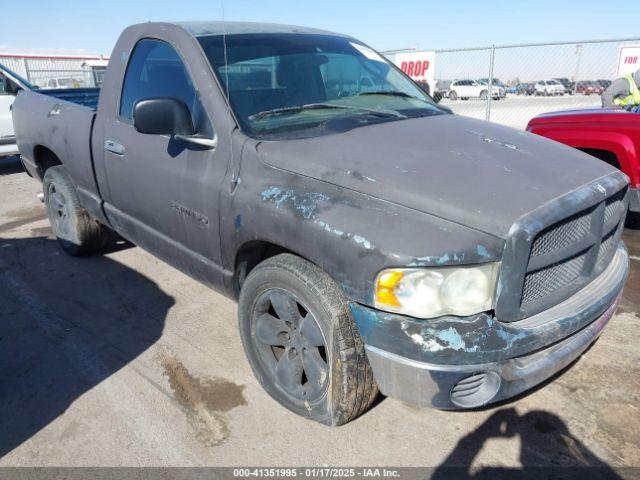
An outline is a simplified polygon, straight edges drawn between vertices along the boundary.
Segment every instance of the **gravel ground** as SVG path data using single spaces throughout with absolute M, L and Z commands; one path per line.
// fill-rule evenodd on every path
M 471 465 L 489 468 L 517 468 L 521 466 L 594 465 L 605 467 L 640 466 L 640 350 L 638 346 L 640 292 L 637 286 L 640 273 L 640 233 L 627 229 L 625 239 L 632 255 L 632 271 L 621 307 L 598 342 L 567 370 L 542 387 L 510 403 L 479 411 L 449 412 L 417 408 L 392 399 L 381 399 L 368 413 L 348 425 L 333 429 L 294 416 L 268 397 L 255 380 L 244 357 L 236 325 L 236 305 L 134 246 L 114 243 L 105 254 L 77 259 L 64 255 L 51 236 L 44 208 L 36 198 L 40 185 L 22 173 L 16 161 L 0 160 L 0 466 L 289 466 L 294 465 L 415 466 Z

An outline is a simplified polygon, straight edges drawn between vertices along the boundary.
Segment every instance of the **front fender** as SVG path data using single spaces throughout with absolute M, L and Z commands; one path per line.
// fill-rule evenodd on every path
M 505 241 L 482 232 L 418 211 L 330 184 L 326 182 L 265 166 L 263 174 L 243 181 L 234 196 L 231 209 L 233 213 L 226 220 L 233 231 L 232 250 L 236 251 L 245 242 L 256 240 L 266 241 L 283 247 L 308 259 L 325 270 L 342 288 L 349 299 L 371 306 L 374 280 L 380 270 L 391 267 L 420 267 L 469 264 L 498 261 L 501 257 Z

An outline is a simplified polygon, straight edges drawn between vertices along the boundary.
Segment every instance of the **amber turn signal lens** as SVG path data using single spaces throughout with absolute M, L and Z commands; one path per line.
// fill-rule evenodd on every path
M 401 306 L 395 295 L 394 288 L 404 275 L 403 271 L 395 271 L 391 270 L 385 272 L 378 277 L 376 288 L 376 301 L 380 304 L 397 307 Z

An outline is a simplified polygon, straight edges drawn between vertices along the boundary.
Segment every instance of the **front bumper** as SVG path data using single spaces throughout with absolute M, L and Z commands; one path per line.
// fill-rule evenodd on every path
M 628 254 L 622 244 L 608 268 L 587 286 L 565 301 L 544 312 L 516 322 L 500 322 L 485 314 L 464 318 L 446 317 L 435 320 L 421 320 L 382 312 L 353 303 L 351 309 L 366 346 L 367 354 L 380 389 L 383 394 L 414 404 L 447 409 L 473 408 L 510 398 L 542 382 L 567 366 L 582 354 L 597 338 L 614 313 L 628 274 Z

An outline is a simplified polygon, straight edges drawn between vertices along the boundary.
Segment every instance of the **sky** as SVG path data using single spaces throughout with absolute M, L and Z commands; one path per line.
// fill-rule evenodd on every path
M 640 6 L 639 2 L 626 2 L 626 14 L 621 17 L 620 5 L 610 9 L 603 0 L 582 0 L 578 2 L 557 0 L 466 1 L 388 0 L 384 1 L 330 0 L 315 1 L 303 0 L 156 0 L 152 1 L 118 0 L 81 0 L 43 1 L 24 0 L 8 3 L 2 10 L 0 21 L 0 51 L 56 53 L 88 53 L 109 55 L 121 30 L 128 25 L 148 21 L 209 20 L 234 20 L 276 22 L 315 27 L 352 35 L 379 50 L 416 47 L 423 49 L 470 47 L 486 45 L 640 36 L 637 22 L 627 20 L 639 17 Z

